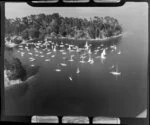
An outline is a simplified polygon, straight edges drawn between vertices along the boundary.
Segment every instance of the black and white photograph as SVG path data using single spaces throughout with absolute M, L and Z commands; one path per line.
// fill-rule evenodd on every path
M 147 116 L 148 103 L 147 99 L 148 73 L 148 3 L 144 2 L 126 2 L 123 6 L 113 7 L 33 7 L 24 2 L 20 3 L 10 2 L 5 4 L 5 22 L 4 73 L 5 116 L 32 116 L 36 115 L 43 116 L 93 116 L 116 117 L 146 118 Z

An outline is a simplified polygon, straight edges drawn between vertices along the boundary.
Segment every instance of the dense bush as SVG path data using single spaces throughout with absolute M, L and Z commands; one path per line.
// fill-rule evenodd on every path
M 20 44 L 22 41 L 22 39 L 21 39 L 16 38 L 11 41 L 16 44 Z
M 18 79 L 25 80 L 27 76 L 26 71 L 22 65 L 19 59 L 17 58 L 13 58 L 10 60 L 4 59 L 4 62 L 5 70 L 7 70 L 7 75 L 10 81 L 11 80 L 17 80 Z
M 26 40 L 30 39 L 29 38 L 29 33 L 28 29 L 25 29 L 22 33 L 22 38 Z
M 35 38 L 39 38 L 40 32 L 39 33 L 38 29 L 34 28 L 31 28 L 29 31 L 30 37 L 34 39 Z

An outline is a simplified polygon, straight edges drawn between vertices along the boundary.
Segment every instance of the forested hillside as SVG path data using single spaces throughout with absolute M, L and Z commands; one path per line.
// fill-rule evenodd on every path
M 30 38 L 34 39 L 35 38 L 41 38 L 46 36 L 51 37 L 58 37 L 75 38 L 94 39 L 99 39 L 112 36 L 121 34 L 122 32 L 122 28 L 117 19 L 108 16 L 104 17 L 100 17 L 94 16 L 96 17 L 88 19 L 69 17 L 63 17 L 57 13 L 47 15 L 45 14 L 31 15 L 27 17 L 12 19 L 6 19 L 5 17 L 5 32 L 6 36 L 13 36 L 15 35 L 20 36 L 24 39 L 27 40 Z

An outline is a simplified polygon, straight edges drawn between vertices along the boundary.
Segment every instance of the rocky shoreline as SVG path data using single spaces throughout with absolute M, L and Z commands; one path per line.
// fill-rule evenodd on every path
M 18 58 L 14 58 L 14 56 L 11 60 L 5 59 L 4 60 L 4 85 L 6 88 L 13 85 L 20 84 L 21 84 L 33 78 L 38 72 L 39 67 L 29 68 L 29 66 L 24 66 Z

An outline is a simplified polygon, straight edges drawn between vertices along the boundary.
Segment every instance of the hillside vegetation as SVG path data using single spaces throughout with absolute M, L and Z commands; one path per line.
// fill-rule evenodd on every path
M 55 37 L 64 38 L 86 39 L 102 39 L 104 38 L 118 35 L 122 33 L 122 28 L 117 19 L 108 16 L 104 17 L 100 17 L 96 16 L 92 19 L 91 17 L 90 20 L 89 20 L 85 18 L 84 19 L 80 18 L 68 17 L 63 17 L 57 13 L 52 13 L 54 14 L 44 15 L 46 14 L 31 15 L 26 17 L 13 19 L 6 19 L 5 17 L 5 32 L 6 36 L 20 36 L 25 40 L 39 38 L 45 38 L 45 36 L 55 38 Z

